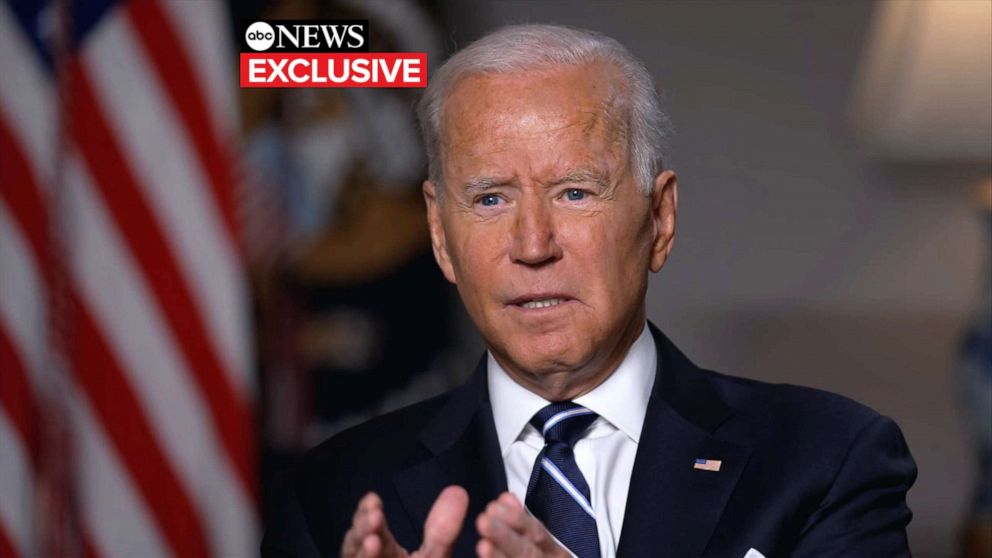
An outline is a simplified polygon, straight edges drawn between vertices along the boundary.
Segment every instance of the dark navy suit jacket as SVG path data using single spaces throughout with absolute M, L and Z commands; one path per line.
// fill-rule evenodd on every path
M 909 555 L 905 529 L 912 515 L 904 499 L 916 476 L 916 468 L 896 423 L 857 402 L 823 391 L 731 377 L 697 368 L 654 325 L 650 326 L 658 349 L 658 369 L 635 459 L 618 557 L 743 557 L 752 547 L 766 556 L 888 557 Z M 330 439 L 307 454 L 274 493 L 278 501 L 261 547 L 263 556 L 337 556 L 359 499 L 370 490 L 382 496 L 389 526 L 399 543 L 414 550 L 421 544 L 422 527 L 432 503 L 444 486 L 455 484 L 465 487 L 470 495 L 469 515 L 455 549 L 455 556 L 474 556 L 474 519 L 507 485 L 488 395 L 485 358 L 472 378 L 459 389 L 373 420 Z M 722 461 L 719 472 L 694 469 L 696 458 Z

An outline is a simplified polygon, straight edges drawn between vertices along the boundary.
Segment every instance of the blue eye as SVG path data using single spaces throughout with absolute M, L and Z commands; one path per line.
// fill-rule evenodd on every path
M 566 191 L 566 198 L 571 201 L 579 201 L 585 198 L 586 192 L 582 190 L 576 189 L 570 189 Z
M 498 205 L 500 200 L 498 195 L 494 194 L 487 194 L 478 199 L 482 206 L 493 206 Z

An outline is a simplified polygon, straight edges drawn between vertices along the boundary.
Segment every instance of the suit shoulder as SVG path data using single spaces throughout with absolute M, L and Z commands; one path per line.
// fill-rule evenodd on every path
M 273 495 L 276 502 L 287 501 L 298 507 L 295 534 L 308 533 L 322 553 L 330 555 L 340 542 L 351 521 L 351 516 L 361 496 L 372 490 L 385 499 L 389 497 L 393 475 L 425 458 L 429 452 L 422 446 L 419 437 L 425 426 L 432 420 L 450 396 L 449 392 L 378 417 L 337 434 L 305 453 L 292 468 L 281 473 L 279 492 Z M 274 541 L 282 535 L 271 535 Z M 301 537 L 294 535 L 288 538 L 295 540 Z
M 701 370 L 702 374 L 711 382 L 729 404 L 744 413 L 778 423 L 792 424 L 798 427 L 836 427 L 845 426 L 849 429 L 860 429 L 882 416 L 877 411 L 847 396 L 820 389 L 784 383 L 772 383 L 729 375 L 709 370 Z
M 735 411 L 733 417 L 720 427 L 720 435 L 731 440 L 749 440 L 754 444 L 753 465 L 759 470 L 777 472 L 771 477 L 781 479 L 795 478 L 796 485 L 806 486 L 813 501 L 823 496 L 857 448 L 876 447 L 880 442 L 885 447 L 904 448 L 905 442 L 897 423 L 867 406 L 848 397 L 824 390 L 788 384 L 770 383 L 704 371 L 705 375 Z M 908 461 L 898 456 L 890 461 L 895 466 Z M 873 450 L 880 460 L 883 453 Z
M 776 543 L 769 543 L 769 555 L 906 556 L 905 527 L 912 515 L 905 503 L 906 493 L 916 479 L 916 468 L 900 430 L 891 419 L 850 398 L 827 391 L 788 384 L 775 384 L 703 371 L 702 375 L 736 412 L 720 426 L 717 435 L 730 442 L 747 445 L 749 451 L 739 484 L 724 517 L 774 517 L 781 530 Z
M 327 478 L 329 472 L 340 476 L 351 477 L 363 471 L 370 473 L 381 470 L 398 468 L 420 450 L 419 434 L 432 419 L 450 396 L 449 392 L 382 415 L 338 433 L 311 449 L 302 456 L 295 468 L 298 480 L 316 477 Z

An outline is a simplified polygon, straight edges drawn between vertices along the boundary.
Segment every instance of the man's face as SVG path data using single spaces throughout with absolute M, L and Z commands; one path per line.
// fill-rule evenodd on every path
M 446 278 L 456 284 L 467 309 L 499 363 L 518 381 L 551 398 L 575 397 L 597 386 L 619 363 L 643 326 L 647 270 L 658 271 L 668 255 L 673 237 L 676 195 L 674 174 L 665 171 L 654 182 L 653 194 L 647 198 L 639 189 L 629 166 L 625 117 L 609 103 L 608 68 L 598 64 L 507 75 L 471 76 L 457 85 L 444 104 L 442 140 L 444 191 L 440 200 L 432 183 L 425 184 L 435 254 Z

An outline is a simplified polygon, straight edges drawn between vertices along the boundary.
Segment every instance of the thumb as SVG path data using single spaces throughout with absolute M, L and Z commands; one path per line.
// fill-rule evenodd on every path
M 425 523 L 424 532 L 424 543 L 418 555 L 427 558 L 437 558 L 450 556 L 453 544 L 461 531 L 468 507 L 468 495 L 465 489 L 459 486 L 448 486 L 440 494 L 431 509 Z

